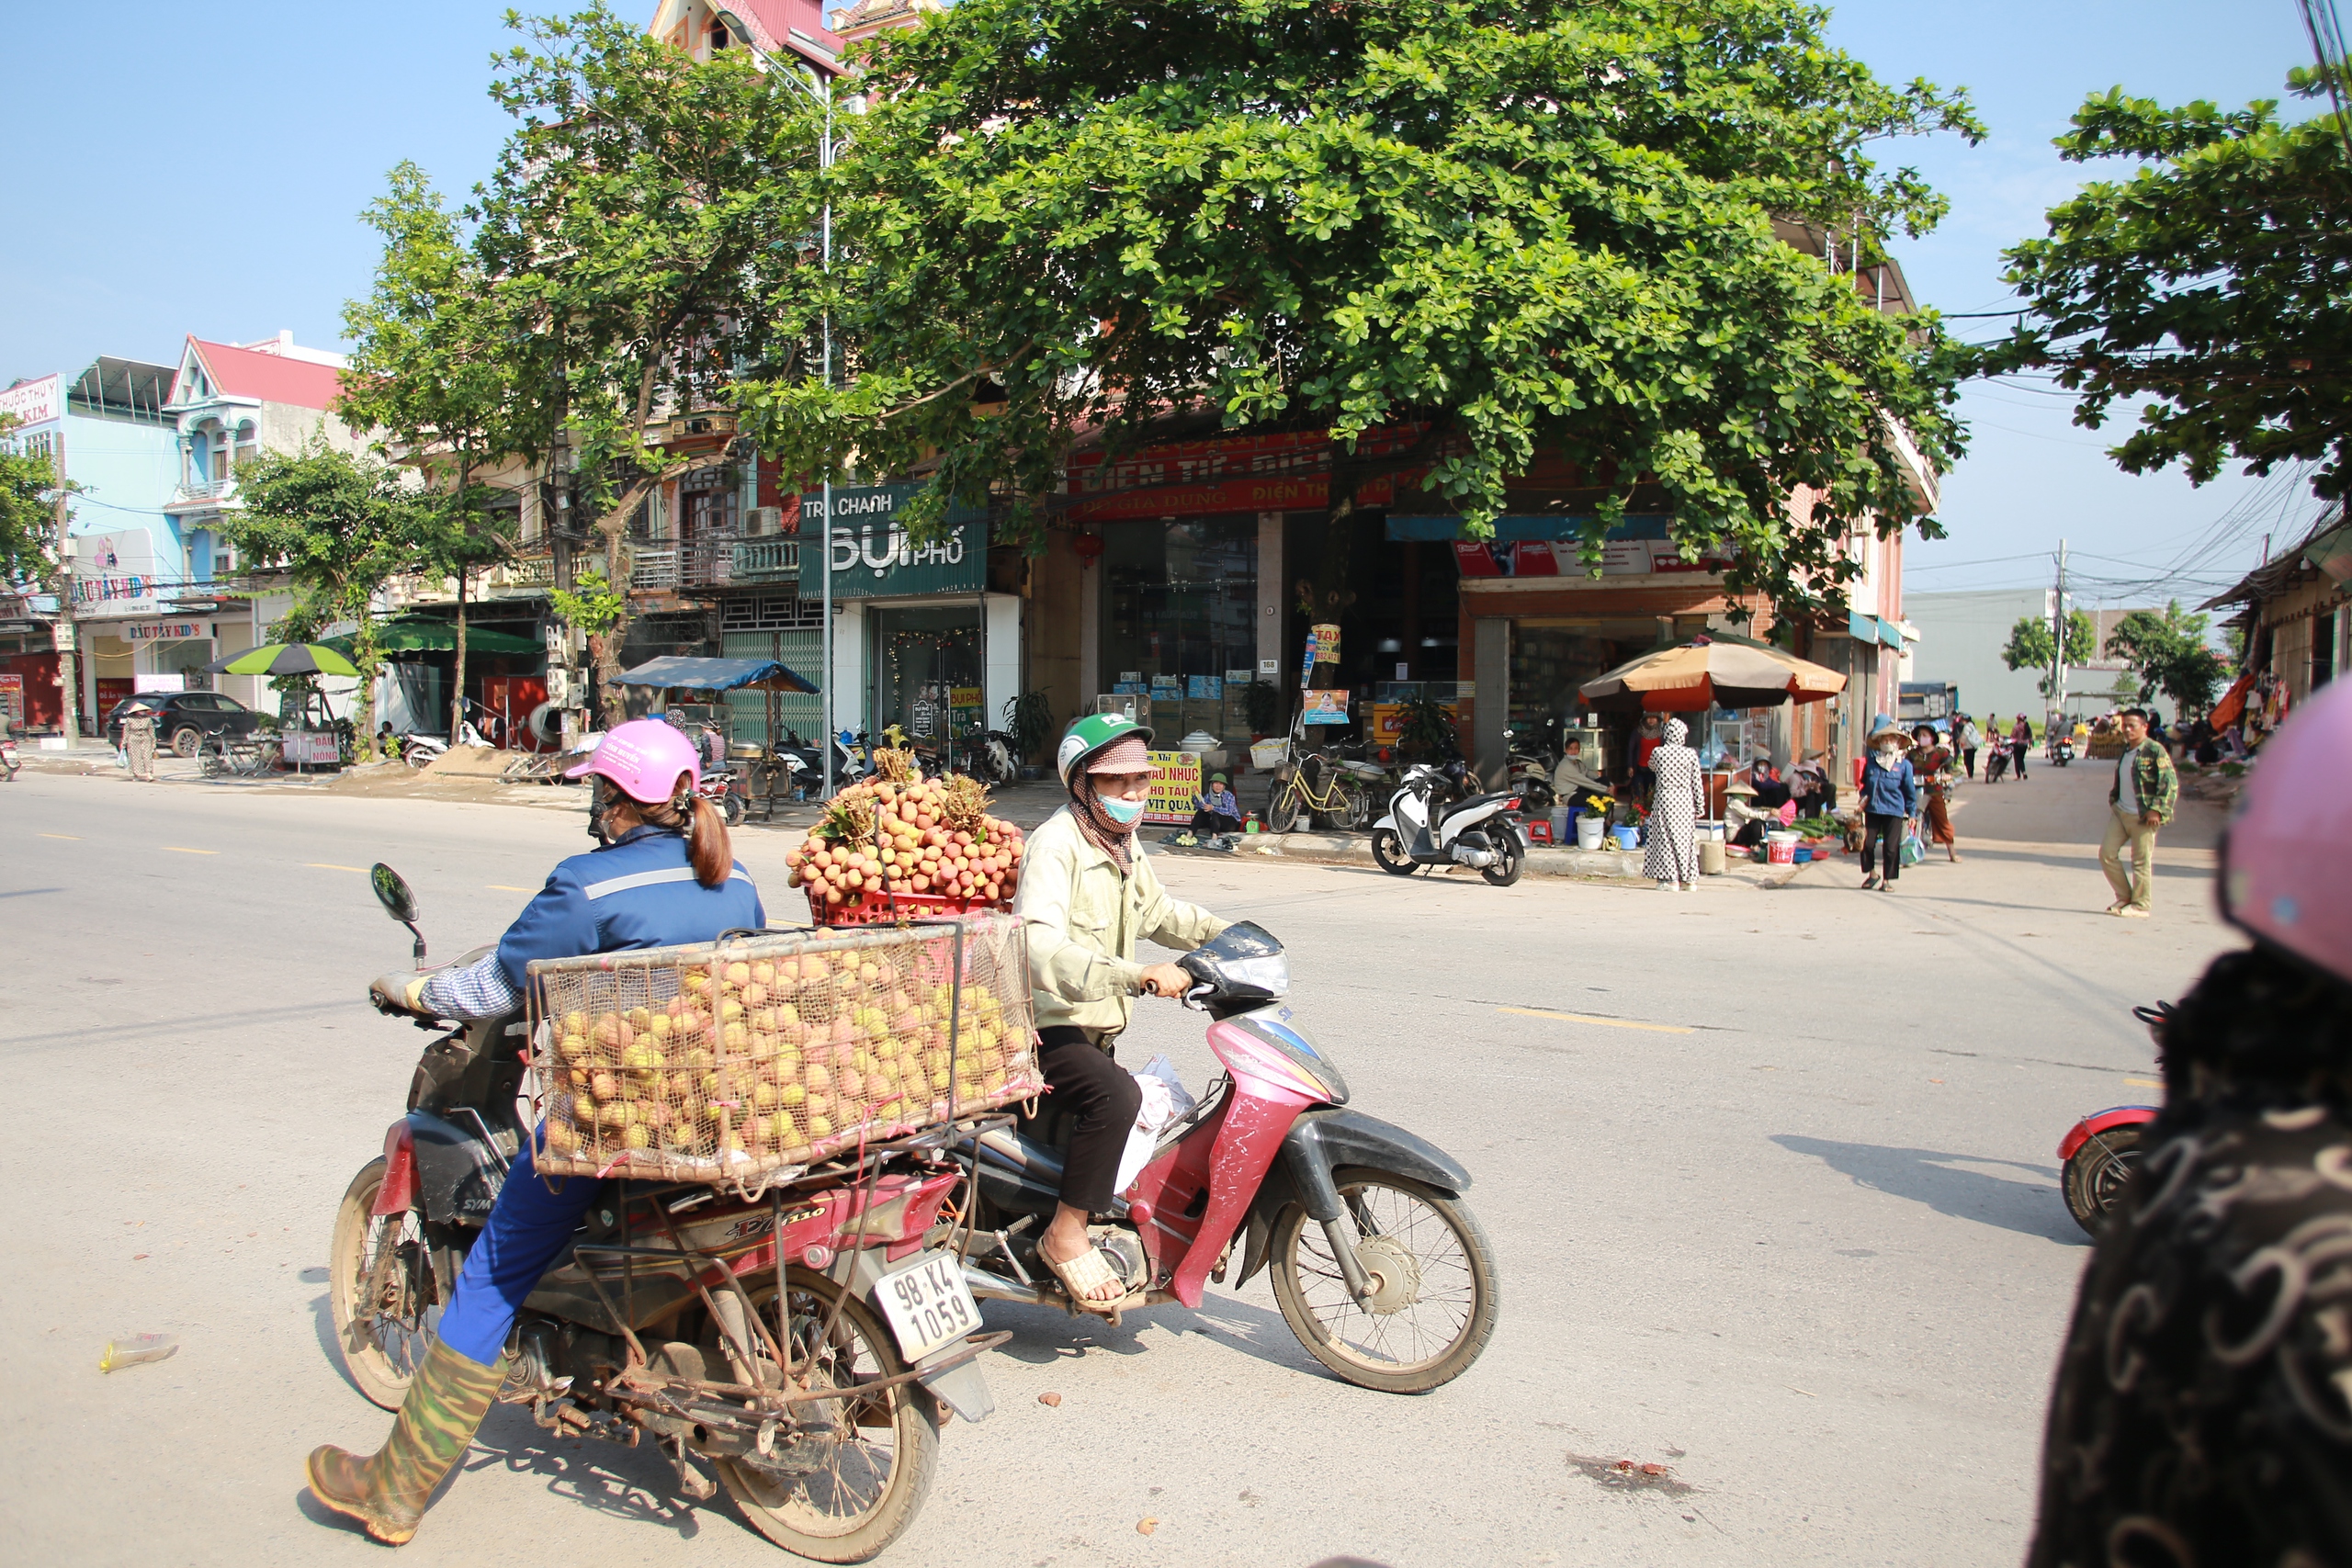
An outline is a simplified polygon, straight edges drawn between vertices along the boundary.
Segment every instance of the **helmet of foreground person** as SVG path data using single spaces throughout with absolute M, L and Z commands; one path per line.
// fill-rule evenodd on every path
M 2352 984 L 2352 681 L 2339 680 L 2308 699 L 2259 750 L 2223 842 L 2218 895 L 2224 918 L 2259 937 Z
M 602 777 L 628 797 L 643 805 L 664 805 L 699 783 L 699 761 L 696 748 L 674 728 L 660 719 L 645 718 L 626 722 L 606 733 L 589 760 L 565 772 L 568 778 Z
M 1057 753 L 1057 772 L 1067 788 L 1088 762 L 1106 749 L 1132 736 L 1138 736 L 1148 745 L 1154 730 L 1117 712 L 1084 716 L 1072 724 L 1060 743 Z

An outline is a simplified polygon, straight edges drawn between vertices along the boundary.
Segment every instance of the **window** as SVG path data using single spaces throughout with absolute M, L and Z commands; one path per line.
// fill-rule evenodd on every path
M 241 471 L 256 457 L 257 447 L 254 427 L 251 423 L 240 424 L 235 433 L 235 444 L 233 468 L 234 471 Z
M 2311 689 L 2315 690 L 2330 682 L 2335 673 L 2335 653 L 2337 638 L 2338 612 L 2331 611 L 2314 617 L 2312 624 L 2312 643 Z

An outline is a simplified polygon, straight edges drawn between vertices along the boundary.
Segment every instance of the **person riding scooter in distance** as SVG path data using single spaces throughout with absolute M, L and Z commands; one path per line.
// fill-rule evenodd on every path
M 1176 964 L 1140 964 L 1134 956 L 1139 939 L 1188 952 L 1219 934 L 1229 923 L 1195 906 L 1170 898 L 1134 841 L 1151 779 L 1148 745 L 1153 732 L 1118 713 L 1080 718 L 1061 742 L 1057 763 L 1071 799 L 1029 838 L 1013 912 L 1025 925 L 1043 1074 L 1051 1093 L 1076 1111 L 1055 1216 L 1039 1240 L 1038 1251 L 1080 1308 L 1109 1314 L 1125 1303 L 1126 1288 L 1096 1251 L 1087 1229 L 1091 1215 L 1109 1210 L 1120 1159 L 1142 1100 L 1136 1081 L 1112 1058 L 1114 1042 L 1129 1022 L 1136 995 L 1182 996 L 1191 981 Z
M 747 871 L 732 859 L 726 826 L 712 803 L 695 797 L 698 771 L 694 745 L 663 721 L 626 722 L 605 736 L 593 756 L 566 775 L 591 781 L 589 830 L 599 849 L 561 861 L 489 957 L 469 966 L 380 977 L 370 987 L 381 1008 L 452 1020 L 495 1018 L 522 1010 L 530 962 L 715 940 L 728 930 L 764 926 L 764 909 Z M 506 1342 L 517 1310 L 578 1226 L 603 1184 L 582 1178 L 543 1179 L 536 1174 L 530 1139 L 514 1157 L 484 1230 L 472 1247 L 437 1325 L 435 1342 L 415 1371 L 391 1436 L 379 1452 L 364 1458 L 330 1445 L 315 1450 L 306 1462 L 311 1491 L 328 1507 L 359 1521 L 377 1540 L 398 1546 L 412 1539 L 431 1493 L 464 1453 L 505 1376 Z

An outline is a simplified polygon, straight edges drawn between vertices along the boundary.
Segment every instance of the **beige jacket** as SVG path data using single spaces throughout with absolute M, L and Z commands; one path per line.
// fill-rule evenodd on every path
M 1134 957 L 1139 939 L 1186 952 L 1218 934 L 1230 923 L 1198 907 L 1169 897 L 1138 845 L 1125 877 L 1108 854 L 1087 839 L 1066 806 L 1027 839 L 1013 909 L 1024 926 L 1038 1028 L 1074 1024 L 1103 1038 L 1122 1032 L 1129 1021 L 1143 967 Z

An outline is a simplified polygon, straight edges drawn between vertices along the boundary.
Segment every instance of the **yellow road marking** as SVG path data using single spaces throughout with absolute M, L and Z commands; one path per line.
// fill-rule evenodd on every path
M 204 855 L 213 855 L 219 852 L 214 851 L 176 846 L 164 846 L 165 850 L 171 852 L 179 852 Z
M 2161 1080 L 2154 1080 L 2133 1077 L 2127 1077 L 2122 1080 L 2127 1086 L 2139 1087 L 2159 1088 L 2164 1087 Z
M 331 869 L 340 871 L 365 874 L 365 868 L 338 864 L 331 863 L 305 863 L 309 868 L 321 869 Z
M 81 836 L 42 832 L 36 835 L 47 839 L 81 841 Z
M 491 890 L 519 892 L 531 892 L 536 890 L 531 888 L 503 885 L 484 885 Z
M 1510 1007 L 1499 1007 L 1498 1010 L 1510 1014 L 1649 1032 L 1677 1033 L 1695 1032 L 1694 1028 Z

